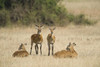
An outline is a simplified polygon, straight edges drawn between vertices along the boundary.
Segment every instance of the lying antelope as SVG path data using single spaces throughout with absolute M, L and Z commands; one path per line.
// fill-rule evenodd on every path
M 29 54 L 26 50 L 24 46 L 26 44 L 21 44 L 19 47 L 18 51 L 16 51 L 13 53 L 13 57 L 25 57 L 29 55 Z
M 44 25 L 36 25 L 37 29 L 36 27 L 37 31 L 38 29 L 37 34 L 33 34 L 31 37 L 31 42 L 30 55 L 32 52 L 32 47 L 34 42 L 36 44 L 35 47 L 36 54 L 38 54 L 38 48 L 39 50 L 38 45 L 39 43 L 40 45 L 40 52 L 42 56 L 42 46 L 43 38 L 41 34 L 40 35 L 41 31 L 41 30 L 43 26 Z
M 69 44 L 66 49 L 66 50 L 59 51 L 54 54 L 54 57 L 63 58 L 64 58 L 71 57 L 69 58 L 77 57 L 78 54 L 77 53 L 74 49 L 74 46 L 77 44 L 73 43 L 71 44 L 70 42 Z
M 55 37 L 53 34 L 53 30 L 54 32 L 55 28 L 49 28 L 51 32 L 52 33 L 48 34 L 47 38 L 48 48 L 48 57 L 50 54 L 50 43 L 52 46 L 52 54 L 53 56 L 54 49 Z

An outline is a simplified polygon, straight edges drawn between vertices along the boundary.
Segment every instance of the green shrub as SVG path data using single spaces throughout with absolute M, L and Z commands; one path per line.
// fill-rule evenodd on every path
M 75 17 L 73 14 L 67 14 L 67 17 L 69 21 L 70 22 L 74 21 Z
M 93 20 L 86 19 L 84 14 L 81 14 L 76 16 L 74 21 L 76 25 L 92 25 L 96 23 L 97 22 L 91 21 Z
M 5 10 L 1 10 L 0 13 L 0 26 L 2 27 L 6 26 L 11 24 L 10 23 L 9 12 Z
M 56 25 L 59 26 L 65 26 L 73 22 L 74 24 L 79 25 L 89 25 L 94 24 L 94 21 L 88 20 L 90 19 L 85 18 L 85 15 L 84 14 L 76 15 L 76 16 L 70 13 L 69 14 L 66 8 L 63 8 L 65 7 L 57 4 L 62 0 L 0 0 L 0 8 L 3 8 L 1 9 L 0 10 L 0 26 L 4 27 L 5 26 L 14 25 L 12 24 L 22 25 L 26 25 L 26 26 L 34 24 L 44 24 L 50 26 Z

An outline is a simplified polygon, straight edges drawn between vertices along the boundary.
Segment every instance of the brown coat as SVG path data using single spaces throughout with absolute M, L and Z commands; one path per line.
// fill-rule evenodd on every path
M 41 34 L 33 34 L 31 37 L 31 41 L 34 43 L 38 43 L 36 44 L 41 43 L 43 42 L 43 38 Z
M 21 51 L 23 50 L 19 51 L 15 51 L 13 54 L 13 57 L 25 57 L 29 55 L 30 54 L 26 51 Z
M 73 44 L 69 44 L 67 47 L 67 50 L 63 50 L 59 51 L 54 54 L 54 57 L 63 58 L 71 57 L 69 58 L 71 58 L 79 56 L 78 55 L 76 51 L 74 50 L 73 46 L 77 44 L 74 43 Z
M 29 55 L 29 54 L 26 50 L 24 44 L 22 44 L 20 45 L 18 50 L 14 52 L 12 56 L 15 57 L 25 57 Z
M 77 57 L 78 53 L 77 55 L 76 51 L 71 52 L 66 50 L 61 50 L 63 51 L 59 51 L 54 54 L 54 57 L 63 58 L 68 58 L 69 57 L 70 58 Z
M 48 43 L 55 43 L 55 36 L 53 36 L 50 34 L 48 34 L 47 39 Z

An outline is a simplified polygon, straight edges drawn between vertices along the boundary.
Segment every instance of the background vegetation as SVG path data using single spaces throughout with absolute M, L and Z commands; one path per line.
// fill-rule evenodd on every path
M 38 24 L 53 25 L 62 26 L 69 25 L 67 24 L 72 23 L 78 25 L 84 24 L 85 25 L 90 25 L 95 23 L 95 22 L 88 19 L 86 19 L 84 14 L 76 15 L 74 15 L 68 12 L 66 8 L 63 7 L 65 6 L 61 6 L 60 2 L 62 1 L 60 0 L 0 0 L 0 27 L 2 27 L 14 25 L 27 25 Z

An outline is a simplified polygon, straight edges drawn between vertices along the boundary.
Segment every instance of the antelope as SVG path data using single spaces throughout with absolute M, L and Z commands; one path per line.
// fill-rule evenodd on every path
M 55 37 L 53 34 L 53 31 L 56 29 L 54 28 L 49 28 L 50 32 L 51 31 L 50 35 L 49 33 L 47 37 L 48 49 L 48 57 L 50 54 L 50 43 L 52 46 L 52 54 L 53 56 L 54 49 Z
M 35 24 L 37 31 L 38 29 L 37 34 L 33 34 L 31 37 L 31 43 L 30 54 L 31 56 L 33 43 L 37 44 L 35 46 L 35 51 L 37 55 L 38 53 L 38 48 L 39 50 L 38 45 L 39 43 L 40 45 L 40 52 L 42 56 L 42 46 L 43 38 L 41 34 L 41 30 L 43 26 L 44 25 L 36 25 Z
M 18 49 L 18 51 L 16 51 L 13 53 L 13 57 L 25 57 L 29 55 L 29 54 L 26 50 L 24 46 L 25 45 L 27 44 L 21 44 Z
M 63 58 L 69 58 L 67 57 L 72 58 L 77 57 L 78 54 L 77 53 L 74 49 L 74 46 L 77 44 L 73 43 L 71 44 L 70 42 L 69 44 L 66 49 L 66 50 L 59 51 L 54 54 L 54 57 Z

